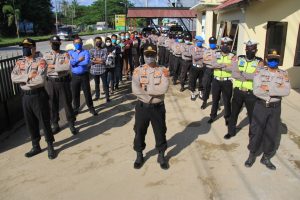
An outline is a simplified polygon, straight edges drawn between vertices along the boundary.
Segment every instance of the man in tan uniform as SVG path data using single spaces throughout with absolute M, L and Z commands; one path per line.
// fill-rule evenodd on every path
M 50 119 L 49 107 L 48 100 L 48 96 L 44 88 L 44 81 L 47 68 L 47 64 L 44 59 L 38 58 L 34 56 L 35 48 L 36 46 L 35 41 L 29 38 L 25 38 L 21 44 L 23 48 L 23 57 L 18 60 L 11 74 L 11 78 L 13 83 L 19 83 L 23 92 L 22 103 L 23 107 L 24 117 L 28 132 L 30 133 L 32 144 L 32 149 L 24 155 L 27 157 L 32 157 L 42 152 L 41 148 L 39 143 L 41 138 L 40 132 L 39 125 L 41 125 L 45 135 L 45 139 L 48 145 L 48 158 L 53 160 L 56 156 L 56 153 L 53 147 L 54 138 L 51 130 Z
M 54 134 L 59 132 L 60 128 L 58 124 L 59 118 L 59 102 L 61 101 L 65 110 L 66 118 L 70 127 L 71 133 L 75 135 L 77 132 L 74 126 L 75 119 L 75 115 L 72 106 L 72 96 L 70 84 L 71 80 L 70 69 L 70 62 L 68 53 L 65 51 L 59 49 L 61 44 L 59 36 L 52 36 L 50 39 L 50 43 L 52 50 L 45 53 L 44 58 L 48 65 L 47 72 L 46 83 L 45 87 L 50 98 L 49 102 L 51 111 L 52 130 Z
M 145 46 L 144 53 L 145 64 L 135 69 L 132 81 L 132 88 L 133 94 L 137 96 L 138 100 L 136 107 L 134 131 L 135 131 L 134 149 L 137 153 L 137 157 L 133 168 L 140 169 L 144 162 L 142 151 L 146 148 L 145 138 L 150 121 L 155 135 L 156 147 L 159 153 L 157 162 L 158 161 L 162 169 L 168 169 L 168 163 L 164 155 L 166 148 L 167 150 L 166 131 L 167 129 L 165 119 L 165 113 L 164 96 L 168 89 L 169 83 L 168 76 L 169 78 L 169 72 L 167 68 L 158 66 L 156 63 L 157 49 L 155 45 L 151 44 Z

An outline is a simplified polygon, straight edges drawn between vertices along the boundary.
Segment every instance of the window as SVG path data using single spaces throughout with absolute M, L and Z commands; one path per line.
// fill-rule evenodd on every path
M 220 46 L 221 42 L 221 38 L 226 36 L 231 38 L 233 41 L 232 46 L 232 50 L 235 54 L 236 53 L 238 40 L 238 28 L 239 20 L 235 20 L 233 21 L 222 21 L 220 24 L 220 26 L 218 34 L 218 43 Z
M 284 54 L 286 39 L 287 27 L 288 23 L 286 22 L 268 22 L 267 27 L 266 37 L 265 52 L 265 58 L 271 48 L 277 50 L 280 55 L 280 64 L 278 65 L 282 65 L 283 64 Z
M 300 24 L 299 26 L 298 33 L 298 37 L 296 47 L 295 55 L 294 66 L 300 66 Z

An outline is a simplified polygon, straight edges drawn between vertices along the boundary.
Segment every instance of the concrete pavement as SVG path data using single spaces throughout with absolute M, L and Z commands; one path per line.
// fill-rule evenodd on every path
M 166 200 L 170 199 L 175 200 L 187 199 L 192 200 L 240 199 L 245 200 L 259 199 L 266 200 L 298 200 L 300 196 L 300 105 L 300 92 L 293 90 L 290 96 L 283 100 L 282 111 L 282 136 L 281 145 L 273 161 L 277 167 L 277 171 L 270 171 L 257 160 L 253 167 L 249 169 L 244 167 L 244 162 L 247 158 L 248 130 L 245 109 L 241 113 L 238 124 L 241 129 L 235 137 L 228 141 L 223 139 L 226 129 L 225 123 L 221 112 L 218 120 L 210 126 L 207 122 L 210 111 L 211 105 L 205 110 L 200 110 L 201 101 L 191 102 L 188 90 L 180 94 L 178 86 L 170 86 L 166 99 L 167 136 L 169 147 L 166 154 L 170 159 L 170 169 L 166 171 L 162 170 L 157 163 L 153 132 L 150 125 L 146 141 L 146 162 L 141 170 L 132 169 L 136 153 L 132 151 L 135 97 L 131 95 L 129 85 L 123 85 L 120 89 L 112 98 L 112 102 L 105 104 L 103 98 L 94 104 L 100 116 L 93 117 L 87 112 L 87 108 L 83 104 L 83 112 L 78 115 L 76 126 L 81 132 L 73 137 L 67 127 L 55 136 L 56 140 L 55 145 L 59 152 L 58 158 L 52 161 L 48 160 L 46 151 L 30 159 L 24 157 L 24 153 L 32 147 L 24 126 L 19 129 L 7 139 L 0 143 L 0 199 L 7 200 L 15 199 L 34 200 L 72 199 L 77 200 L 85 199 L 92 200 L 97 199 Z M 41 144 L 44 149 L 47 145 L 42 138 Z

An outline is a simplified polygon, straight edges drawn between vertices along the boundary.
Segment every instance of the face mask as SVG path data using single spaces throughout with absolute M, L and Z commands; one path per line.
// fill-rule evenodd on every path
M 279 64 L 279 60 L 275 59 L 271 59 L 270 61 L 269 59 L 267 63 L 268 67 L 273 68 L 277 68 Z
M 129 36 L 127 35 L 124 37 L 127 39 L 129 39 Z
M 125 38 L 125 36 L 121 36 L 121 40 L 124 40 Z
M 82 48 L 82 44 L 80 43 L 76 43 L 75 45 L 74 43 L 75 50 L 81 50 Z
M 216 49 L 216 44 L 209 44 L 209 47 L 212 49 Z
M 167 34 L 164 34 L 164 36 L 167 36 Z
M 178 39 L 174 39 L 176 40 L 174 41 L 178 43 L 179 42 Z
M 99 47 L 100 48 L 102 43 L 100 42 L 96 42 L 96 47 Z
M 252 60 L 255 56 L 255 52 L 256 51 L 246 50 L 246 55 L 247 59 Z
M 32 52 L 30 47 L 23 47 L 23 56 L 26 56 L 27 57 L 32 55 Z
M 137 35 L 135 35 L 135 38 L 139 38 L 139 36 Z
M 111 42 L 106 42 L 106 46 L 111 46 Z
M 185 41 L 184 40 L 185 44 L 189 44 L 191 42 L 186 40 Z
M 52 43 L 51 46 L 52 50 L 57 51 L 60 49 L 60 44 L 58 43 Z
M 156 63 L 154 62 L 156 62 L 156 58 L 154 57 L 148 57 L 144 56 L 144 60 L 146 64 Z
M 222 52 L 225 53 L 230 53 L 230 47 L 226 45 L 227 46 L 222 46 L 221 49 Z
M 116 44 L 119 44 L 120 42 L 120 40 L 116 40 Z
M 116 39 L 113 39 L 111 40 L 113 44 L 116 44 Z
M 178 42 L 181 43 L 183 42 L 183 39 L 178 39 Z
M 197 47 L 202 47 L 203 42 L 202 44 L 202 42 L 198 42 L 196 43 Z

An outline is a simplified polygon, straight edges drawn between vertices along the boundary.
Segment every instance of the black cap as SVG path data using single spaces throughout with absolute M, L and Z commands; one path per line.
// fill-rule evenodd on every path
M 217 43 L 217 39 L 213 36 L 209 38 L 209 43 L 212 44 L 216 44 Z
M 26 46 L 24 45 L 28 46 L 31 46 L 36 47 L 36 43 L 33 39 L 29 38 L 25 38 L 20 44 L 20 46 Z
M 191 40 L 191 35 L 190 34 L 186 34 L 184 38 L 186 40 Z
M 178 38 L 177 36 L 178 39 L 183 39 L 184 36 L 182 34 L 178 34 Z
M 275 49 L 272 49 L 268 50 L 268 53 L 266 57 L 268 58 L 266 59 L 280 59 L 280 56 L 277 50 Z
M 61 42 L 61 39 L 57 36 L 52 36 L 51 38 L 50 36 L 50 40 L 51 44 L 53 42 Z
M 156 45 L 150 44 L 146 44 L 144 48 L 144 55 L 147 55 L 145 56 L 150 55 L 156 55 L 157 53 L 157 49 Z

